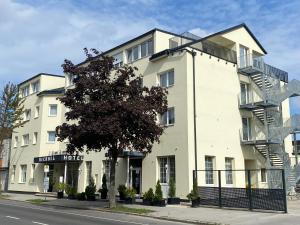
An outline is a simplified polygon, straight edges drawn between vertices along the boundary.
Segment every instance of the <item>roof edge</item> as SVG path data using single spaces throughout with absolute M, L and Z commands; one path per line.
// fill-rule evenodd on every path
M 32 76 L 34 77 L 31 77 L 20 83 L 19 82 L 18 86 L 24 85 L 23 84 L 32 80 L 38 77 L 43 75 L 47 76 L 60 77 L 62 78 L 66 76 L 62 75 L 53 74 L 45 73 L 37 73 L 39 74 Z

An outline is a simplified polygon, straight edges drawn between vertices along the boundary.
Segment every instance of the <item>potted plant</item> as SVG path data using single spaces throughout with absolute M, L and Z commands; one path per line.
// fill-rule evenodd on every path
M 66 187 L 66 185 L 67 184 L 63 183 L 60 182 L 56 184 L 55 187 L 57 190 L 57 197 L 58 199 L 62 199 L 64 196 L 64 191 Z
M 196 181 L 194 181 L 193 189 L 191 191 L 187 196 L 187 197 L 191 202 L 192 200 L 192 207 L 198 207 L 200 204 L 200 198 L 198 190 L 198 186 Z
M 85 193 L 88 201 L 94 201 L 96 200 L 95 195 L 96 189 L 96 185 L 94 183 L 93 179 L 91 179 L 88 186 L 85 189 Z
M 125 185 L 119 185 L 118 189 L 119 195 L 120 200 L 125 200 L 126 193 L 126 189 L 127 189 Z
M 146 192 L 144 193 L 143 198 L 143 204 L 146 205 L 153 205 L 154 195 L 153 189 L 151 188 Z
M 85 192 L 81 192 L 83 193 L 78 193 L 77 196 L 77 200 L 82 201 L 84 201 L 86 199 L 86 195 Z
M 135 203 L 135 197 L 136 193 L 135 189 L 131 188 L 129 188 L 126 190 L 125 199 L 125 204 L 131 204 Z
M 180 204 L 180 198 L 177 198 L 176 195 L 176 190 L 175 181 L 172 177 L 169 182 L 169 183 L 168 199 L 167 200 L 168 204 Z
M 68 195 L 68 199 L 76 199 L 76 196 L 77 192 L 75 187 L 68 185 L 66 185 L 65 190 L 66 194 Z
M 107 195 L 108 191 L 107 184 L 106 175 L 104 174 L 102 178 L 102 186 L 99 190 L 99 191 L 101 195 L 101 199 L 107 199 Z
M 153 200 L 153 204 L 154 206 L 158 206 L 162 207 L 166 206 L 165 198 L 164 200 L 163 197 L 162 190 L 161 188 L 160 181 L 158 180 L 156 185 L 154 198 Z

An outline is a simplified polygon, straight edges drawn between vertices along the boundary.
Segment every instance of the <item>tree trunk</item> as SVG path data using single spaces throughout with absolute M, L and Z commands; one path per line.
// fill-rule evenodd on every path
M 110 167 L 110 177 L 109 200 L 109 207 L 111 208 L 115 208 L 116 206 L 116 200 L 115 195 L 116 197 L 115 190 L 115 170 L 117 159 L 117 157 L 112 157 Z

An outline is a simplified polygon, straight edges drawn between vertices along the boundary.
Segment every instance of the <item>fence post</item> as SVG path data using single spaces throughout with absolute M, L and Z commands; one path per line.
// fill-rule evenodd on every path
M 219 189 L 218 187 L 219 197 L 219 207 L 222 207 L 222 198 L 221 185 L 222 187 L 221 182 L 221 170 L 218 170 L 218 183 Z
M 286 190 L 286 184 L 285 177 L 285 173 L 284 169 L 280 170 L 282 171 L 282 177 L 283 193 L 284 208 L 284 212 L 287 213 L 287 205 Z
M 251 190 L 252 192 L 251 187 L 251 170 L 247 170 L 248 180 L 248 191 L 249 205 L 249 209 L 252 210 L 253 208 L 252 199 L 252 195 Z

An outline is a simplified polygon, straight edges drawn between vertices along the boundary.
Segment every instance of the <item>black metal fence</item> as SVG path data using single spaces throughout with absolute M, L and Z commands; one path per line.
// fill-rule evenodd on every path
M 200 206 L 215 206 L 219 207 L 242 208 L 253 210 L 267 210 L 287 212 L 286 192 L 285 181 L 285 175 L 284 170 L 278 169 L 271 169 L 267 170 L 201 170 L 193 171 L 194 185 L 197 185 L 200 199 Z

